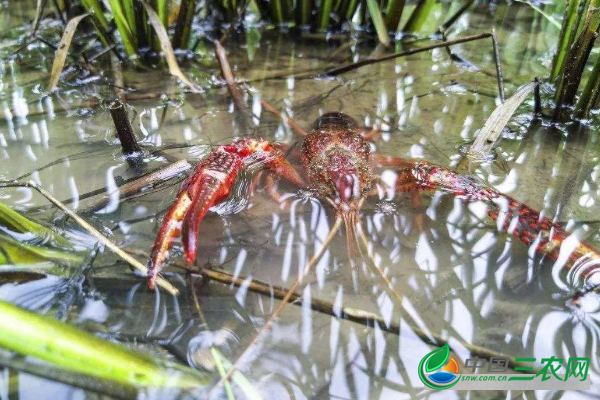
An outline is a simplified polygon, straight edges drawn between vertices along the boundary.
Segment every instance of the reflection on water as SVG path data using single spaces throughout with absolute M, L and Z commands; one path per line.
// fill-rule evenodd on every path
M 264 339 L 245 358 L 239 369 L 264 398 L 403 398 L 441 394 L 424 391 L 416 369 L 436 338 L 449 342 L 459 363 L 470 357 L 471 344 L 516 357 L 592 356 L 592 387 L 598 391 L 599 298 L 595 295 L 586 296 L 578 310 L 565 305 L 570 296 L 584 284 L 579 274 L 565 271 L 561 259 L 555 262 L 506 232 L 488 216 L 490 202 L 468 202 L 442 191 L 423 192 L 418 199 L 391 190 L 397 178 L 394 167 L 377 171 L 383 183 L 377 196 L 366 201 L 360 219 L 369 244 L 352 269 L 343 232 L 338 234 L 311 274 L 303 276 L 303 267 L 322 244 L 335 220 L 332 208 L 313 193 L 279 182 L 282 204 L 274 203 L 264 185 L 239 187 L 239 193 L 255 192 L 248 203 L 233 202 L 212 211 L 201 226 L 197 266 L 221 268 L 239 281 L 234 285 L 183 275 L 180 269 L 168 268 L 165 276 L 183 291 L 179 298 L 151 291 L 107 250 L 97 255 L 90 272 L 75 268 L 61 274 L 39 275 L 18 283 L 2 280 L 0 297 L 27 308 L 52 315 L 104 336 L 204 369 L 216 370 L 210 349 L 215 347 L 233 363 L 279 304 L 275 288 L 288 288 L 297 277 L 302 278 L 301 299 L 286 307 Z M 341 43 L 296 42 L 265 32 L 258 46 L 229 55 L 238 75 L 251 80 L 245 96 L 256 117 L 256 131 L 266 139 L 292 145 L 298 141 L 291 129 L 261 108 L 260 98 L 268 99 L 307 128 L 325 111 L 343 111 L 367 127 L 382 126 L 382 136 L 371 148 L 383 154 L 455 166 L 461 157 L 459 148 L 470 141 L 498 102 L 491 49 L 486 41 L 461 45 L 452 57 L 443 49 L 369 66 L 331 79 L 302 78 L 299 73 L 320 67 Z M 9 28 L 3 32 L 0 69 L 0 179 L 32 179 L 69 204 L 124 248 L 149 252 L 163 214 L 175 197 L 179 181 L 171 180 L 141 192 L 127 194 L 114 190 L 137 176 L 123 159 L 108 111 L 97 100 L 114 92 L 105 81 L 68 79 L 60 93 L 40 97 L 41 84 L 47 82 L 51 50 L 37 42 L 16 56 L 17 37 L 27 31 Z M 510 131 L 499 145 L 496 162 L 480 165 L 471 172 L 493 187 L 538 210 L 546 218 L 572 232 L 564 248 L 581 239 L 600 249 L 597 133 L 590 128 L 569 135 L 531 119 L 529 103 L 510 125 Z M 173 156 L 196 162 L 213 148 L 243 134 L 224 87 L 214 88 L 201 95 L 182 94 L 175 80 L 158 71 L 142 72 L 124 68 L 134 127 L 144 146 L 147 172 L 166 165 Z M 498 29 L 508 93 L 546 71 L 550 39 L 559 32 L 547 21 L 524 6 L 499 7 L 492 16 L 482 3 L 458 22 L 456 37 L 488 30 L 492 19 Z M 0 190 L 1 201 L 66 230 L 68 235 L 92 247 L 90 238 L 30 189 Z M 83 396 L 81 390 L 22 374 L 7 370 L 0 377 L 0 396 L 62 398 Z M 368 57 L 372 46 L 358 43 L 334 54 L 336 62 Z M 251 284 L 254 278 L 272 290 L 261 293 Z M 181 247 L 176 245 L 170 259 L 182 263 Z M 217 65 L 210 61 L 201 73 L 217 73 Z M 60 31 L 61 26 L 42 26 L 44 34 Z M 550 395 L 538 391 L 524 395 L 543 399 Z M 471 394 L 445 392 L 444 397 L 465 397 Z M 331 304 L 329 312 L 317 308 L 317 304 Z M 108 191 L 105 201 L 93 201 Z M 383 279 L 373 266 L 385 271 Z M 263 79 L 278 74 L 286 78 Z M 246 206 L 241 213 L 228 212 Z

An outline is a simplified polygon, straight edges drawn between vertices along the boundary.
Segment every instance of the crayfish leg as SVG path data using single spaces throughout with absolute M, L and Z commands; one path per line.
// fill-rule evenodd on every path
M 459 174 L 449 169 L 439 165 L 422 162 L 418 162 L 409 168 L 399 168 L 398 173 L 397 191 L 422 190 L 434 189 L 443 190 L 458 196 L 462 196 L 469 200 L 490 200 L 496 198 L 500 195 L 496 190 L 486 185 L 476 177 Z
M 192 202 L 186 190 L 180 192 L 176 201 L 169 209 L 163 221 L 152 250 L 148 270 L 148 286 L 152 289 L 154 289 L 157 276 L 168 255 L 174 239 L 180 235 L 182 225 L 182 221 L 192 203 Z

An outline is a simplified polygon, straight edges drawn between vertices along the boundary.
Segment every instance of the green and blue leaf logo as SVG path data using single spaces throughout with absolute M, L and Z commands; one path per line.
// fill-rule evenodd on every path
M 458 382 L 459 372 L 459 368 L 457 363 L 450 355 L 450 350 L 447 342 L 444 346 L 429 353 L 420 361 L 418 373 L 420 378 L 424 384 L 433 389 L 446 389 L 452 387 Z

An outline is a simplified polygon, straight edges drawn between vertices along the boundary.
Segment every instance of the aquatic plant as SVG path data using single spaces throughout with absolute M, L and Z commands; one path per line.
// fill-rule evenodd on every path
M 0 326 L 0 346 L 23 355 L 36 357 L 64 369 L 92 377 L 138 388 L 155 387 L 168 387 L 186 389 L 199 389 L 209 384 L 209 376 L 184 366 L 103 340 L 89 333 L 57 320 L 30 312 L 0 300 L 0 318 L 3 322 Z
M 129 56 L 144 56 L 145 52 L 149 49 L 159 52 L 161 47 L 156 31 L 152 28 L 149 15 L 143 2 L 131 0 L 110 0 L 106 3 L 96 0 L 81 0 L 82 5 L 92 17 L 94 24 L 101 38 L 107 38 L 109 29 L 109 20 L 105 17 L 107 13 L 113 16 L 113 20 L 124 47 Z M 176 6 L 167 0 L 153 0 L 148 3 L 156 12 L 163 27 L 167 30 L 170 21 L 177 21 L 172 41 L 173 48 L 186 48 L 189 41 L 191 24 L 195 8 L 195 0 L 182 0 L 180 5 Z
M 595 42 L 600 24 L 600 0 L 568 0 L 565 5 L 564 17 L 558 41 L 558 48 L 553 60 L 549 80 L 556 84 L 555 101 L 554 120 L 564 119 L 570 109 L 574 106 L 573 116 L 579 118 L 587 118 L 591 109 L 596 105 L 600 90 L 600 66 L 597 61 L 595 66 L 591 73 L 587 75 L 585 69 Z M 588 80 L 581 92 L 579 98 L 576 103 L 579 88 L 584 79 Z
M 165 0 L 153 0 L 146 2 L 131 0 L 81 0 L 81 4 L 89 15 L 103 45 L 108 47 L 114 45 L 119 37 L 127 56 L 141 62 L 147 62 L 150 53 L 164 50 L 157 32 L 153 29 L 147 6 L 151 7 L 157 14 L 160 22 L 166 31 L 174 26 L 171 42 L 174 49 L 185 49 L 189 46 L 194 17 L 203 15 L 208 16 L 211 22 L 221 22 L 234 23 L 248 13 L 254 14 L 262 22 L 314 32 L 336 31 L 355 22 L 359 25 L 373 28 L 382 44 L 389 45 L 389 35 L 401 32 L 419 32 L 434 9 L 437 0 L 419 0 L 409 14 L 405 13 L 405 0 L 390 0 L 386 2 L 378 2 L 374 0 L 351 0 L 336 2 L 325 0 L 317 2 L 309 0 L 259 0 L 255 2 L 232 0 L 226 2 L 218 1 L 208 1 L 199 7 L 196 0 L 183 0 L 178 4 Z M 462 9 L 461 13 L 474 2 L 469 0 Z M 43 8 L 39 8 L 36 21 L 39 21 Z M 110 29 L 114 23 L 116 30 Z M 69 3 L 64 3 L 63 7 L 67 7 Z
M 71 241 L 54 231 L 27 218 L 0 202 L 0 265 L 10 264 L 14 266 L 22 264 L 35 264 L 48 261 L 54 263 L 63 264 L 80 263 L 83 259 L 83 254 Z
M 348 0 L 335 2 L 330 0 L 315 1 L 311 0 L 258 0 L 254 3 L 233 0 L 228 2 L 212 1 L 207 2 L 209 8 L 219 10 L 218 15 L 225 21 L 232 23 L 245 12 L 245 8 L 249 7 L 251 12 L 255 12 L 261 21 L 281 26 L 295 27 L 304 31 L 315 32 L 336 31 L 355 22 L 364 27 L 372 27 L 376 32 L 380 42 L 387 45 L 389 41 L 389 34 L 404 32 L 419 32 L 426 20 L 430 17 L 437 0 L 419 0 L 405 19 L 405 0 L 392 0 L 380 2 L 373 0 Z M 474 3 L 469 0 L 468 5 Z

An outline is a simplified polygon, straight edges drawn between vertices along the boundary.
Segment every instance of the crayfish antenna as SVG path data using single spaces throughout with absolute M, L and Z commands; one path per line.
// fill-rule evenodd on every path
M 385 289 L 395 298 L 398 304 L 398 307 L 402 308 L 402 296 L 395 290 L 393 285 L 389 278 L 385 274 L 383 270 L 377 264 L 374 258 L 372 251 L 369 246 L 369 241 L 364 232 L 362 226 L 359 222 L 356 226 L 358 235 L 367 254 L 367 257 L 362 257 L 365 261 L 377 274 L 381 279 L 385 285 Z
M 358 213 L 354 211 L 350 211 L 346 212 L 342 212 L 341 215 L 342 220 L 343 220 L 346 233 L 346 239 L 348 255 L 351 264 L 353 264 L 356 257 L 357 253 L 360 253 L 360 249 L 357 235 L 357 231 Z
M 359 266 L 357 260 L 365 260 L 365 255 L 361 247 L 357 232 L 357 227 L 359 223 L 358 212 L 352 211 L 350 212 L 342 213 L 341 216 L 344 222 L 346 235 L 347 253 L 352 275 L 351 282 L 355 291 L 359 291 L 360 283 L 359 285 L 360 273 Z

